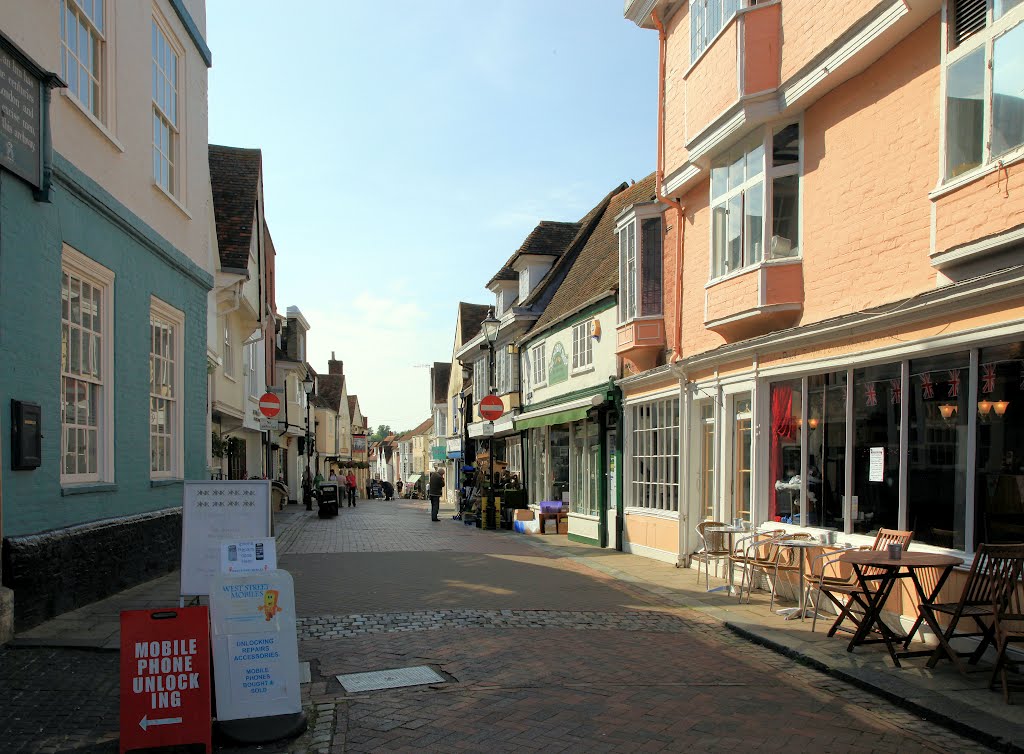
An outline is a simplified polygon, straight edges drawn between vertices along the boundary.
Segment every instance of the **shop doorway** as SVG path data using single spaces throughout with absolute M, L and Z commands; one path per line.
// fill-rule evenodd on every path
M 606 453 L 607 463 L 606 470 L 607 488 L 605 519 L 607 534 L 607 547 L 611 549 L 620 549 L 619 527 L 618 492 L 617 488 L 618 473 L 617 432 L 609 430 L 606 434 Z
M 736 517 L 752 524 L 752 477 L 753 463 L 752 442 L 753 438 L 752 405 L 751 393 L 745 392 L 729 396 L 727 401 L 728 433 L 729 441 L 727 449 L 729 454 L 728 475 L 725 486 L 727 493 L 727 506 L 723 513 L 725 522 Z

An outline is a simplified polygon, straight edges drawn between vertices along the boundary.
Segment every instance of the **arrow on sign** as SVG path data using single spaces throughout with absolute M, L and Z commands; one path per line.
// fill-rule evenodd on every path
M 178 724 L 182 722 L 182 717 L 147 720 L 145 715 L 140 721 L 139 726 L 145 731 L 149 726 L 166 725 Z

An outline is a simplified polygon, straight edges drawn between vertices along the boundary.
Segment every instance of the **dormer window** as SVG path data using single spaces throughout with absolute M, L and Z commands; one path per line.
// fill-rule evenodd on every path
M 662 205 L 656 201 L 631 206 L 617 218 L 617 230 L 619 249 L 619 267 L 620 277 L 618 319 L 620 324 L 628 322 L 639 317 L 656 317 L 662 315 L 662 264 L 663 238 Z

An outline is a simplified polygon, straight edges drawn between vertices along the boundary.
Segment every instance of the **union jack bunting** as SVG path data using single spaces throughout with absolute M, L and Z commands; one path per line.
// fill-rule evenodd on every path
M 951 398 L 955 398 L 959 397 L 960 381 L 960 369 L 955 369 L 953 370 L 949 370 L 949 385 L 947 397 Z
M 996 365 L 992 363 L 982 365 L 982 370 L 981 391 L 986 394 L 994 392 L 996 380 Z
M 926 399 L 930 399 L 934 398 L 934 383 L 931 378 L 930 373 L 926 372 L 921 375 L 922 397 Z
M 897 379 L 890 379 L 891 397 L 891 402 L 898 405 L 901 401 L 901 395 L 902 387 L 901 380 Z
M 877 393 L 875 383 L 869 383 L 866 387 L 866 406 L 877 406 Z

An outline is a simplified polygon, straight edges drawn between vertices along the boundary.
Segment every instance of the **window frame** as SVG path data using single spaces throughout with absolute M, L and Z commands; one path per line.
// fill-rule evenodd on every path
M 474 403 L 479 403 L 483 398 L 489 394 L 490 390 L 488 371 L 488 358 L 485 354 L 473 362 L 473 399 Z
M 546 348 L 546 341 L 541 344 L 534 346 L 530 349 L 531 363 L 531 372 L 534 388 L 545 387 L 547 383 Z
M 74 63 L 80 88 L 81 70 L 85 70 L 90 80 L 90 85 L 95 87 L 93 108 L 86 102 L 69 86 L 61 91 L 105 132 L 110 121 L 111 103 L 110 88 L 112 81 L 109 60 L 112 48 L 112 4 L 102 0 L 95 0 L 94 7 L 100 7 L 101 27 L 96 24 L 95 14 L 89 16 L 80 0 L 59 0 L 59 45 L 62 78 L 70 84 L 68 69 L 70 63 Z M 67 40 L 67 14 L 72 14 L 85 27 L 98 60 L 94 60 L 95 74 L 81 60 L 77 51 L 72 51 Z
M 155 395 L 151 388 L 150 395 L 150 412 L 154 398 L 172 401 L 173 413 L 170 433 L 164 433 L 171 441 L 170 462 L 168 468 L 163 470 L 154 470 L 152 462 L 153 442 L 154 437 L 152 416 L 150 422 L 150 479 L 184 478 L 183 468 L 184 448 L 184 407 L 183 382 L 184 376 L 183 347 L 184 313 L 154 296 L 150 297 L 150 331 L 152 331 L 154 317 L 171 327 L 175 357 L 172 361 L 174 394 L 169 398 Z M 153 356 L 151 339 L 150 359 L 152 364 Z
M 683 492 L 681 454 L 683 412 L 678 391 L 627 404 L 624 408 L 626 425 L 627 446 L 624 452 L 626 477 L 624 484 L 627 510 L 635 513 L 678 517 Z M 645 468 L 645 460 L 659 478 L 652 481 L 644 481 L 640 478 Z M 664 447 L 666 439 L 669 445 Z
M 100 335 L 100 377 L 90 383 L 100 386 L 100 405 L 97 410 L 97 452 L 96 473 L 71 474 L 65 473 L 66 440 L 68 427 L 78 427 L 77 423 L 69 426 L 65 421 L 65 405 L 64 378 L 79 379 L 78 374 L 64 369 L 63 358 L 60 369 L 60 415 L 61 427 L 59 463 L 60 483 L 63 488 L 77 485 L 114 482 L 114 437 L 115 433 L 114 414 L 115 378 L 113 369 L 114 327 L 113 309 L 115 278 L 115 273 L 99 264 L 65 243 L 62 247 L 61 270 L 61 297 L 63 301 L 63 276 L 68 275 L 85 281 L 101 292 Z M 70 312 L 66 321 L 61 313 L 61 330 L 67 321 L 70 327 Z M 70 342 L 68 356 L 70 360 Z
M 709 285 L 757 268 L 766 263 L 798 261 L 803 259 L 803 218 L 805 132 L 803 115 L 797 118 L 771 122 L 754 130 L 728 148 L 719 152 L 711 161 L 709 191 L 709 201 L 710 219 L 708 232 L 709 246 Z M 745 198 L 745 193 L 758 184 L 762 185 L 762 203 L 761 254 L 759 259 L 746 260 L 746 241 L 745 230 L 746 208 L 745 201 L 741 202 L 741 226 L 740 246 L 744 259 L 738 267 L 719 273 L 716 258 L 715 231 L 716 225 L 714 215 L 716 207 L 727 206 L 737 196 Z M 796 205 L 797 253 L 789 256 L 772 257 L 770 231 L 774 226 L 774 185 L 775 179 L 797 176 L 798 195 Z M 713 178 L 716 162 L 750 139 L 759 130 L 762 136 L 760 146 L 763 151 L 761 170 L 754 178 L 746 178 L 736 187 L 715 196 Z M 774 136 L 793 124 L 798 125 L 798 156 L 795 162 L 776 166 L 771 164 Z
M 155 168 L 151 174 L 154 185 L 175 201 L 181 203 L 184 199 L 183 118 L 183 109 L 185 80 L 185 50 L 173 32 L 169 23 L 154 10 L 151 20 L 151 44 L 150 59 L 151 73 L 150 108 L 153 124 L 158 119 L 167 127 L 170 156 L 164 155 L 154 138 L 151 138 L 153 169 L 159 156 L 166 159 L 168 164 L 168 185 L 164 185 Z M 169 81 L 174 97 L 174 113 L 169 113 L 159 104 L 155 95 L 156 84 L 155 77 L 167 78 L 154 46 L 160 37 L 174 58 L 174 70 L 173 81 Z
M 999 163 L 1008 164 L 1024 159 L 1024 144 L 1019 144 L 997 155 L 992 153 L 992 142 L 994 54 L 995 42 L 1024 23 L 1024 3 L 1011 9 L 998 20 L 994 19 L 994 0 L 986 0 L 986 22 L 983 28 L 966 39 L 959 45 L 955 44 L 954 16 L 953 7 L 955 0 L 946 0 L 942 7 L 942 19 L 943 31 L 939 105 L 940 117 L 939 177 L 937 190 L 953 188 L 970 182 L 998 167 Z M 949 68 L 979 49 L 984 49 L 983 113 L 981 163 L 953 176 L 948 175 L 948 114 L 947 97 Z
M 235 380 L 235 366 L 234 345 L 231 338 L 231 330 L 229 321 L 225 317 L 224 324 L 224 334 L 222 360 L 222 366 L 224 375 L 230 379 Z
M 714 44 L 716 40 L 738 14 L 739 10 L 749 4 L 744 0 L 689 0 L 690 26 L 690 66 L 695 65 Z M 707 8 L 710 3 L 716 3 L 719 9 L 718 28 L 709 34 L 703 34 L 704 30 L 708 28 L 708 17 Z M 700 27 L 703 46 L 696 43 L 696 26 Z M 726 9 L 730 4 L 733 11 L 726 16 Z M 703 5 L 702 10 L 697 10 L 695 6 Z
M 594 370 L 593 357 L 593 339 L 590 333 L 591 320 L 589 319 L 572 326 L 572 366 L 571 370 L 573 374 L 584 373 Z
M 624 325 L 636 320 L 658 319 L 664 317 L 664 251 L 665 227 L 664 214 L 668 206 L 656 201 L 633 204 L 616 217 L 616 239 L 618 248 L 619 284 L 616 312 L 618 325 Z M 659 221 L 658 235 L 661 247 L 658 255 L 662 262 L 659 266 L 658 312 L 643 310 L 644 266 L 643 221 L 655 219 Z M 632 259 L 632 270 L 629 266 Z

